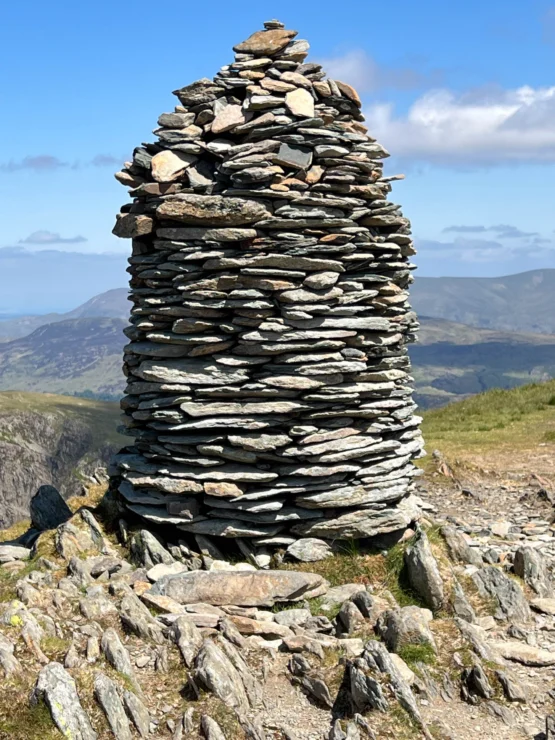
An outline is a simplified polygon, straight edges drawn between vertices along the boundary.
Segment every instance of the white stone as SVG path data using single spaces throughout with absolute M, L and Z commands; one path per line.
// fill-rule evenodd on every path
M 178 179 L 185 170 L 198 159 L 196 156 L 182 152 L 170 150 L 165 150 L 153 156 L 151 163 L 152 175 L 154 180 L 158 182 L 171 182 Z
M 285 99 L 286 105 L 293 114 L 297 116 L 308 117 L 314 117 L 314 100 L 311 94 L 306 89 L 300 88 L 286 94 Z

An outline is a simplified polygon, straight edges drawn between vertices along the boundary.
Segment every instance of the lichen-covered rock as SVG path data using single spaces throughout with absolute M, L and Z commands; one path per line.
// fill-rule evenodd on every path
M 203 643 L 203 639 L 202 634 L 193 621 L 186 617 L 179 617 L 172 626 L 172 636 L 180 651 L 186 666 L 191 668 L 197 655 Z
M 101 649 L 107 660 L 114 669 L 125 676 L 136 686 L 138 686 L 129 654 L 126 647 L 122 643 L 118 634 L 114 629 L 110 628 L 103 633 L 101 640 Z
M 33 705 L 43 700 L 49 709 L 55 724 L 63 736 L 75 740 L 96 740 L 97 734 L 94 730 L 87 715 L 82 706 L 77 692 L 75 682 L 62 665 L 53 661 L 41 669 L 30 700 Z
M 209 691 L 213 693 L 228 706 L 243 714 L 249 710 L 249 702 L 241 676 L 222 650 L 212 640 L 205 640 L 195 660 L 195 678 Z
M 29 559 L 32 551 L 28 548 L 17 545 L 0 545 L 0 564 L 2 564 L 25 560 Z
M 165 640 L 161 626 L 151 614 L 147 607 L 143 604 L 134 593 L 130 593 L 122 599 L 120 606 L 120 614 L 122 623 L 133 633 L 147 640 L 151 640 L 158 644 L 163 644 Z
M 333 555 L 333 551 L 327 542 L 314 538 L 302 538 L 288 546 L 286 554 L 297 560 L 303 562 L 316 562 L 327 558 Z
M 158 564 L 163 564 L 170 565 L 174 563 L 174 558 L 166 549 L 155 535 L 145 529 L 143 529 L 133 535 L 130 545 L 131 554 L 134 559 L 139 565 L 151 568 Z
M 420 530 L 417 534 L 414 542 L 405 549 L 405 563 L 408 579 L 412 587 L 430 609 L 437 611 L 443 606 L 444 598 L 444 592 L 443 581 L 440 574 L 437 562 L 431 550 L 427 536 L 424 530 Z
M 110 554 L 112 550 L 105 539 L 103 531 L 90 511 L 82 509 L 70 519 L 57 527 L 55 535 L 55 544 L 56 550 L 60 556 L 67 560 L 76 555 L 80 556 L 86 554 Z
M 14 655 L 15 645 L 4 635 L 0 633 L 0 666 L 3 670 L 6 678 L 9 678 L 21 670 L 21 665 L 17 658 Z
M 121 700 L 115 683 L 104 674 L 99 673 L 95 676 L 94 685 L 94 692 L 97 700 L 103 710 L 109 725 L 116 740 L 132 740 L 132 736 L 130 726 Z
M 195 571 L 164 577 L 155 583 L 149 591 L 154 594 L 165 595 L 170 597 L 180 604 L 189 604 L 201 602 L 214 605 L 271 606 L 280 601 L 291 601 L 310 596 L 319 589 L 325 590 L 325 580 L 316 574 L 288 571 Z
M 212 718 L 208 715 L 204 714 L 201 718 L 201 726 L 204 738 L 207 740 L 227 740 L 219 724 Z
M 539 597 L 544 598 L 552 598 L 554 594 L 553 587 L 553 583 L 545 562 L 544 556 L 538 551 L 531 547 L 524 546 L 519 548 L 515 553 L 513 564 L 515 574 L 522 578 L 524 582 L 534 590 Z
M 122 698 L 125 710 L 139 734 L 141 738 L 147 738 L 150 733 L 150 715 L 147 708 L 141 699 L 136 694 L 126 689 L 122 693 Z
M 440 530 L 446 544 L 451 559 L 456 562 L 469 563 L 478 566 L 483 564 L 482 558 L 477 550 L 469 546 L 462 533 L 458 531 L 452 526 L 448 525 L 443 525 Z
M 406 645 L 415 644 L 421 644 L 428 645 L 437 651 L 435 640 L 429 626 L 434 616 L 429 610 L 420 608 L 416 606 L 408 606 L 401 608 L 388 610 L 381 615 L 377 621 L 376 630 L 382 638 L 390 651 L 397 652 Z
M 527 621 L 530 616 L 530 610 L 522 589 L 518 583 L 494 566 L 488 566 L 480 569 L 474 573 L 472 577 L 481 595 L 488 598 L 493 598 L 497 604 L 497 609 L 495 615 L 496 619 L 504 620 Z

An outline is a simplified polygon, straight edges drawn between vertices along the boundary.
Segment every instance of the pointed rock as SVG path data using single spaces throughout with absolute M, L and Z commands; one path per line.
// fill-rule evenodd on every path
M 89 719 L 80 702 L 74 680 L 61 664 L 53 662 L 45 666 L 40 672 L 30 699 L 31 703 L 35 705 L 40 701 L 44 701 L 52 716 L 53 721 L 64 737 L 70 737 L 74 740 L 97 740 L 97 734 L 93 729 Z

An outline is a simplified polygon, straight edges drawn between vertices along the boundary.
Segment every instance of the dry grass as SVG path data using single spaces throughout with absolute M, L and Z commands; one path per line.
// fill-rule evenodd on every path
M 367 585 L 372 585 L 383 582 L 386 576 L 385 559 L 381 554 L 371 553 L 364 553 L 357 550 L 347 550 L 321 561 L 309 563 L 290 562 L 279 565 L 279 569 L 315 573 L 320 575 L 330 582 L 331 586 L 336 586 L 348 583 L 361 583 Z
M 29 705 L 28 697 L 32 687 L 21 680 L 22 679 L 3 681 L 0 693 L 0 740 L 60 740 L 62 734 L 56 729 L 47 706 L 42 702 L 33 707 Z
M 18 522 L 17 522 L 10 527 L 6 529 L 0 531 L 0 542 L 9 542 L 17 539 L 26 532 L 30 525 L 30 520 L 23 520 Z
M 86 495 L 72 497 L 67 500 L 67 504 L 74 514 L 75 513 L 82 508 L 96 509 L 100 504 L 107 490 L 106 484 L 94 484 L 86 486 Z

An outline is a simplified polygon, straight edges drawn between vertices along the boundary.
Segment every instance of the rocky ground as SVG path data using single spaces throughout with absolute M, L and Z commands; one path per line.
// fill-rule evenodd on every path
M 553 678 L 555 667 L 555 602 L 551 572 L 555 550 L 551 479 L 522 470 L 503 477 L 485 470 L 461 473 L 436 454 L 434 471 L 428 471 L 420 490 L 424 513 L 420 528 L 387 552 L 367 552 L 359 545 L 330 548 L 317 540 L 302 540 L 262 571 L 249 562 L 224 562 L 211 541 L 167 542 L 122 520 L 108 500 L 97 506 L 103 487 L 97 486 L 87 499 L 73 499 L 70 510 L 47 488 L 32 503 L 32 529 L 25 533 L 5 532 L 0 548 L 0 738 L 128 739 L 137 737 L 278 740 L 393 738 L 552 738 Z

